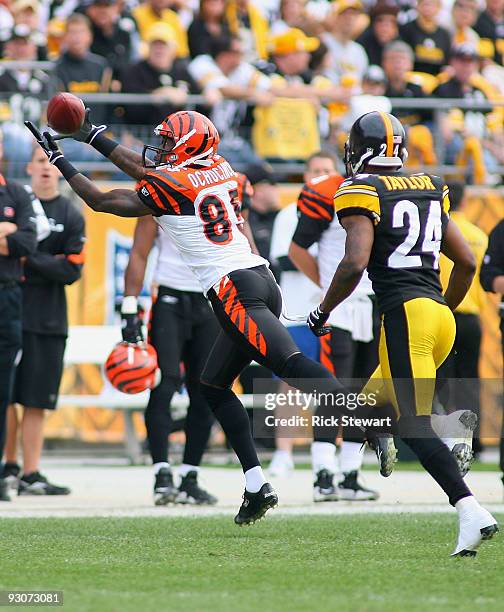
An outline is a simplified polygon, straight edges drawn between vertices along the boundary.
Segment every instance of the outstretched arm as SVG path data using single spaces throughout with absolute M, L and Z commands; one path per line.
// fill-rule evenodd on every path
M 87 205 L 97 212 L 105 212 L 125 217 L 137 217 L 152 214 L 151 210 L 143 204 L 135 191 L 124 189 L 117 189 L 107 192 L 103 192 L 95 186 L 93 182 L 83 175 L 66 159 L 52 136 L 46 131 L 42 136 L 37 128 L 30 122 L 25 122 L 26 127 L 30 130 L 40 146 L 47 156 L 50 163 L 58 168 L 75 193 L 81 197 Z
M 96 187 L 94 183 L 82 174 L 78 173 L 67 180 L 73 191 L 82 198 L 87 205 L 97 212 L 108 213 L 123 217 L 137 217 L 152 214 L 152 211 L 142 203 L 135 191 L 127 189 L 115 189 L 107 192 L 103 192 Z
M 90 113 L 90 109 L 86 108 L 84 121 L 80 129 L 70 136 L 60 135 L 54 136 L 54 140 L 58 140 L 70 137 L 76 140 L 90 145 L 107 158 L 115 165 L 129 176 L 137 180 L 142 179 L 146 172 L 146 168 L 143 165 L 142 155 L 118 143 L 104 134 L 107 129 L 107 125 L 96 126 L 91 122 Z
M 447 304 L 453 312 L 464 298 L 471 285 L 476 269 L 476 260 L 469 246 L 456 225 L 452 220 L 449 220 L 443 238 L 441 251 L 454 263 L 450 276 L 448 286 L 445 293 L 445 299 Z
M 143 165 L 142 156 L 141 154 L 113 141 L 113 140 L 101 134 L 101 138 L 117 145 L 112 150 L 108 158 L 110 161 L 126 174 L 136 180 L 141 180 L 144 176 L 147 170 Z
M 368 264 L 374 240 L 374 229 L 372 221 L 363 215 L 352 215 L 341 219 L 341 223 L 347 233 L 345 249 L 345 254 L 336 271 L 330 286 L 321 304 L 320 308 L 323 313 L 329 313 L 352 293 L 358 284 Z

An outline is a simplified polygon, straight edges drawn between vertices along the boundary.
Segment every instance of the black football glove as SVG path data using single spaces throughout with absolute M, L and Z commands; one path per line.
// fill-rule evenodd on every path
M 107 129 L 106 125 L 95 126 L 90 119 L 90 108 L 85 108 L 85 117 L 82 125 L 79 130 L 69 135 L 59 134 L 53 137 L 56 140 L 61 140 L 67 138 L 72 138 L 77 141 L 91 144 L 97 135 Z
M 325 325 L 331 314 L 322 312 L 320 305 L 315 309 L 308 315 L 307 322 L 308 325 L 313 334 L 319 337 L 323 336 L 331 332 L 331 327 Z
M 123 341 L 128 343 L 135 344 L 144 342 L 143 328 L 142 330 L 144 312 L 143 308 L 139 306 L 137 312 L 132 314 L 121 312 L 122 336 Z
M 40 146 L 48 157 L 49 162 L 53 165 L 57 165 L 58 160 L 60 160 L 64 157 L 63 153 L 59 148 L 53 136 L 47 132 L 43 132 L 43 136 L 33 123 L 29 121 L 25 121 L 25 125 L 31 132 Z

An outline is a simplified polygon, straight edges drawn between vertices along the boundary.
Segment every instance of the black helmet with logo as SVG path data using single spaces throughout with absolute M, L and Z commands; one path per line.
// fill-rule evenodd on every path
M 366 166 L 385 168 L 392 170 L 401 169 L 408 156 L 406 148 L 406 140 L 404 128 L 398 119 L 389 113 L 374 111 L 365 114 L 358 118 L 352 126 L 345 148 L 344 160 L 347 176 L 353 176 L 361 171 Z

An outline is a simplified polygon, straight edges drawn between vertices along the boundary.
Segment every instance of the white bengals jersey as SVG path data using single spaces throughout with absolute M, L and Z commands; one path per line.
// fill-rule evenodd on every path
M 250 268 L 261 265 L 269 265 L 266 259 L 252 253 L 249 242 L 242 232 L 242 198 L 250 193 L 246 178 L 236 173 L 225 159 L 216 155 L 211 165 L 201 168 L 165 169 L 161 168 L 147 172 L 136 188 L 141 201 L 152 210 L 155 219 L 161 228 L 167 232 L 177 247 L 182 259 L 197 278 L 204 294 L 224 276 L 235 270 Z
M 179 252 L 175 244 L 169 234 L 159 229 L 156 241 L 158 252 L 156 263 L 153 276 L 153 282 L 157 285 L 171 288 L 180 291 L 196 292 L 201 293 L 202 288 L 198 280 L 186 263 L 182 260 Z

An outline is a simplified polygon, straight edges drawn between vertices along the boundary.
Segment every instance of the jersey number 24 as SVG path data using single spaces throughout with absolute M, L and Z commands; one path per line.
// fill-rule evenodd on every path
M 408 229 L 406 237 L 388 258 L 388 265 L 392 268 L 403 268 L 422 267 L 423 264 L 421 254 L 432 255 L 433 259 L 432 265 L 433 269 L 439 269 L 439 261 L 442 236 L 441 203 L 435 199 L 430 202 L 426 223 L 422 224 L 418 207 L 415 203 L 409 200 L 401 200 L 394 206 L 392 218 L 392 228 L 402 228 L 406 226 L 406 219 L 408 219 Z M 415 248 L 420 238 L 422 239 L 420 250 Z M 410 254 L 414 248 L 416 253 Z

